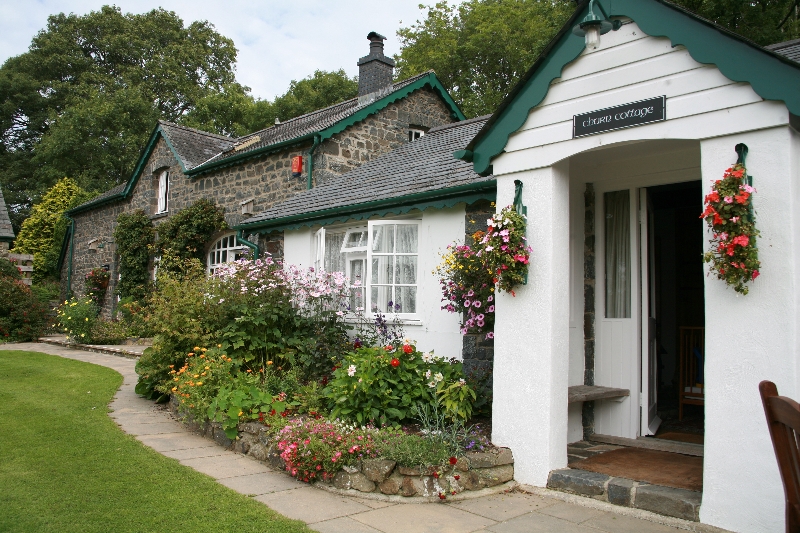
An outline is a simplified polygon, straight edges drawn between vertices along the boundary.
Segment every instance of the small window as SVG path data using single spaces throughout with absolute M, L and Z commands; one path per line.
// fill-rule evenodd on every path
M 169 185 L 169 170 L 164 170 L 159 174 L 157 205 L 157 213 L 164 213 L 168 211 Z
M 415 128 L 410 128 L 408 134 L 408 138 L 409 142 L 416 140 L 425 135 L 425 131 L 421 129 Z
M 212 275 L 219 266 L 225 263 L 235 261 L 244 256 L 244 251 L 242 246 L 237 243 L 236 234 L 231 234 L 223 237 L 216 241 L 209 251 L 207 261 L 207 274 Z
M 355 228 L 347 231 L 341 249 L 342 253 L 356 252 L 360 251 L 367 252 L 368 236 L 367 228 Z

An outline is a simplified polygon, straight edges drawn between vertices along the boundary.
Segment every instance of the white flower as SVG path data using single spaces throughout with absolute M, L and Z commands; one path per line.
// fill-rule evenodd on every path
M 493 227 L 494 225 L 494 220 L 492 219 L 487 219 L 487 226 L 489 227 Z
M 462 386 L 466 385 L 466 383 L 465 379 L 461 378 L 460 380 L 459 378 L 459 385 Z
M 356 366 L 354 365 L 350 365 L 348 368 L 348 375 L 352 377 L 353 376 L 355 375 L 356 371 Z
M 437 383 L 442 381 L 443 379 L 443 374 L 441 373 L 437 373 L 434 375 L 434 379 Z
M 433 381 L 432 381 L 428 383 L 428 385 L 431 389 L 432 388 L 436 387 L 436 383 Z
M 422 354 L 422 358 L 425 363 L 431 363 L 434 359 L 434 357 L 432 353 L 425 352 Z M 427 372 L 430 373 L 430 372 L 431 371 Z
M 430 380 L 432 373 L 429 369 L 425 374 L 425 378 Z

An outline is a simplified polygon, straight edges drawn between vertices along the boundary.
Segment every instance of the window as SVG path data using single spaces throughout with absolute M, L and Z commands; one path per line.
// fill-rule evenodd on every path
M 631 318 L 631 274 L 630 195 L 628 189 L 620 191 L 608 192 L 604 194 L 605 234 L 605 318 Z
M 225 263 L 234 261 L 239 259 L 244 255 L 244 251 L 242 245 L 238 244 L 235 234 L 230 234 L 222 237 L 213 244 L 207 256 L 207 271 L 208 275 L 212 275 L 219 266 Z
M 408 138 L 409 142 L 411 142 L 425 135 L 425 131 L 423 129 L 419 129 L 413 127 L 409 129 L 408 134 Z
M 419 222 L 415 221 L 370 221 L 367 227 L 355 227 L 343 229 L 322 229 L 317 232 L 315 266 L 330 272 L 335 271 L 344 272 L 351 281 L 350 309 L 363 308 L 371 312 L 394 313 L 405 315 L 417 314 Z
M 168 208 L 169 186 L 169 170 L 163 170 L 159 176 L 158 185 L 157 208 L 157 213 L 162 213 L 167 212 Z

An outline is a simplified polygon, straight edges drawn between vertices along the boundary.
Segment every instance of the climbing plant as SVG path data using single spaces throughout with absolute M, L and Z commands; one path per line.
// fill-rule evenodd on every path
M 171 272 L 176 270 L 173 266 L 181 265 L 185 260 L 194 258 L 203 261 L 205 245 L 212 235 L 227 227 L 224 217 L 224 209 L 216 205 L 207 199 L 200 199 L 160 224 L 157 229 L 158 237 L 155 247 L 156 254 L 161 256 L 160 268 Z
M 121 278 L 117 285 L 117 294 L 122 298 L 132 298 L 136 301 L 143 301 L 147 295 L 149 283 L 148 266 L 150 255 L 150 250 L 154 243 L 155 234 L 152 222 L 142 209 L 129 213 L 121 213 L 117 219 L 117 225 L 114 231 L 114 238 L 119 256 L 119 271 Z

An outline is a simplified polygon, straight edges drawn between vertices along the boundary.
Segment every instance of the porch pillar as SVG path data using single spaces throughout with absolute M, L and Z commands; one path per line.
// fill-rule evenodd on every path
M 527 207 L 527 239 L 533 250 L 529 269 L 528 284 L 515 290 L 516 297 L 503 293 L 497 295 L 496 308 L 494 375 L 493 443 L 512 448 L 515 460 L 515 478 L 518 482 L 545 487 L 550 470 L 567 467 L 567 453 L 569 333 L 569 162 L 565 161 L 551 167 L 497 177 L 497 210 L 513 202 L 515 179 L 523 181 L 523 202 Z

